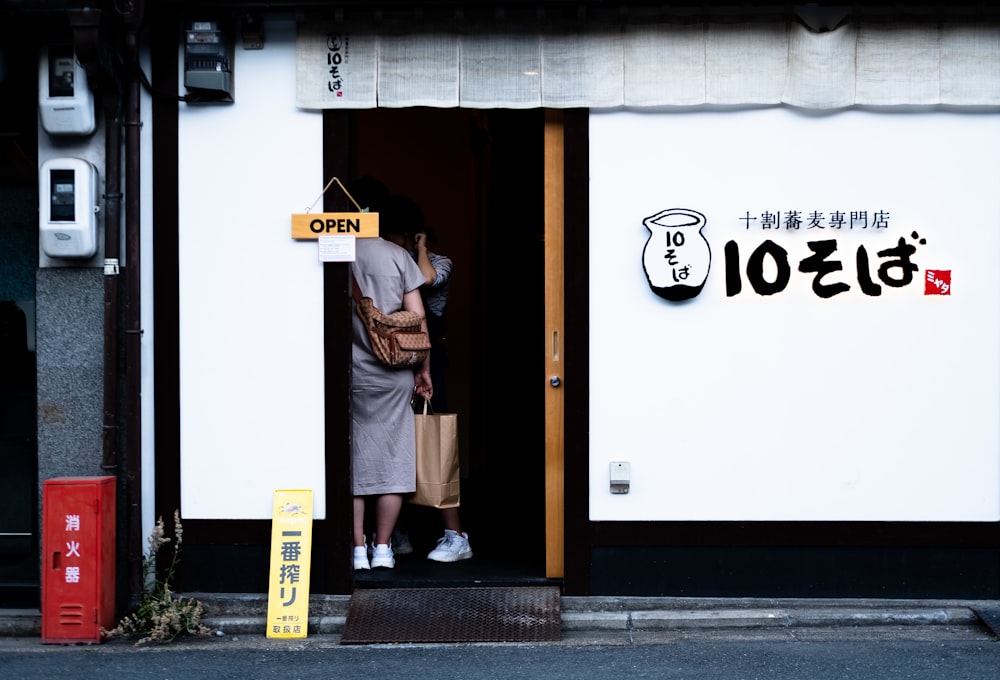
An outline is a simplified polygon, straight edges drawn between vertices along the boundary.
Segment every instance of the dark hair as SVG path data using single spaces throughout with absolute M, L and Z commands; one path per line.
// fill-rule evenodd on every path
M 370 176 L 364 176 L 351 183 L 350 192 L 355 201 L 360 205 L 362 209 L 367 208 L 372 212 L 381 212 L 391 195 L 389 189 L 382 182 L 375 178 Z
M 380 212 L 379 227 L 381 233 L 398 235 L 413 234 L 424 230 L 424 219 L 422 211 L 416 202 L 408 197 L 394 194 L 389 196 Z

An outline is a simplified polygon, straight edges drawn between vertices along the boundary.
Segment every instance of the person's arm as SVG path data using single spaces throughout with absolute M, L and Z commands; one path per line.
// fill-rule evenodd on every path
M 428 251 L 426 245 L 426 234 L 423 232 L 419 232 L 414 235 L 414 239 L 416 250 L 416 262 L 425 278 L 425 285 L 429 286 L 433 284 L 437 277 L 437 272 L 429 258 Z
M 428 355 L 419 366 L 414 368 L 414 383 L 416 393 L 429 400 L 433 397 L 433 387 L 430 372 L 430 360 Z M 428 330 L 424 305 L 418 288 L 404 294 L 403 301 L 403 309 L 419 314 L 422 318 L 421 326 L 424 331 Z
M 436 271 L 437 277 L 433 285 L 434 288 L 439 288 L 447 286 L 450 280 L 453 265 L 451 259 L 447 256 L 435 253 L 429 251 L 429 258 Z

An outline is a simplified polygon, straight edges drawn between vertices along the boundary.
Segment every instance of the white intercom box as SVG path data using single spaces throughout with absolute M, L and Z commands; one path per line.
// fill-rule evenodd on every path
M 41 126 L 50 135 L 89 135 L 95 130 L 96 124 L 94 97 L 88 85 L 86 72 L 78 61 L 71 44 L 54 44 L 43 48 L 39 67 L 39 105 Z
M 53 158 L 42 163 L 40 167 L 39 193 L 40 243 L 42 251 L 50 257 L 63 258 L 91 258 L 97 253 L 97 221 L 99 189 L 97 168 L 91 163 L 80 158 Z

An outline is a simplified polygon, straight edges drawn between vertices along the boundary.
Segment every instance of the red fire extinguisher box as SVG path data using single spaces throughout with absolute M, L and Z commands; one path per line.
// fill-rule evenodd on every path
M 41 581 L 42 643 L 101 643 L 101 627 L 114 628 L 115 576 L 115 476 L 69 477 L 48 479 L 43 482 L 42 575 Z

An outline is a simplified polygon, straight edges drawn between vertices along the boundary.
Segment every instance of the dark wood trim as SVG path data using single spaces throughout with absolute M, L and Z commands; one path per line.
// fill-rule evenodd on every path
M 771 522 L 685 522 L 590 522 L 586 543 L 593 547 L 631 547 L 654 546 L 686 547 L 897 548 L 921 548 L 1000 549 L 1000 530 L 995 522 L 877 522 L 863 521 L 827 522 L 793 521 Z
M 326 0 L 270 0 L 266 2 L 248 2 L 244 0 L 146 0 L 150 8 L 167 8 L 196 13 L 211 9 L 237 11 L 260 6 L 273 10 L 306 10 L 330 13 L 334 5 L 345 20 L 372 22 L 390 18 L 411 22 L 423 19 L 453 19 L 459 15 L 464 18 L 495 19 L 498 6 L 502 6 L 506 17 L 535 21 L 541 9 L 547 21 L 578 22 L 582 10 L 590 19 L 620 21 L 630 8 L 643 10 L 650 21 L 696 21 L 725 23 L 755 21 L 761 22 L 800 21 L 798 9 L 790 3 L 751 4 L 698 2 L 690 3 L 667 3 L 644 0 L 626 0 L 614 3 L 603 0 L 505 0 L 501 2 L 485 3 L 480 0 L 436 0 L 432 2 L 415 2 L 411 0 L 340 0 L 334 4 Z M 983 21 L 998 16 L 997 6 L 979 2 L 941 3 L 937 2 L 843 3 L 849 10 L 848 16 L 851 21 L 892 21 L 933 22 L 963 20 Z M 69 0 L 57 3 L 32 0 L 26 3 L 11 3 L 22 15 L 26 10 L 21 4 L 27 4 L 32 13 L 53 13 L 71 7 L 88 5 L 81 0 Z
M 240 546 L 242 545 L 269 546 L 271 537 L 271 520 L 245 520 L 201 519 L 201 520 L 184 520 L 184 544 L 193 546 L 212 545 Z M 224 565 L 223 569 L 232 567 L 230 565 Z
M 154 385 L 155 500 L 154 515 L 169 518 L 180 508 L 180 413 L 179 390 L 179 259 L 178 252 L 179 196 L 177 48 L 180 39 L 179 20 L 173 13 L 166 11 L 151 15 L 151 82 L 158 84 L 152 101 L 153 137 L 152 141 L 153 175 L 152 213 L 156 218 L 152 232 L 154 277 L 153 296 L 153 313 L 155 332 L 153 371 Z
M 585 109 L 565 110 L 564 121 L 565 173 L 564 192 L 564 223 L 566 233 L 564 239 L 565 294 L 564 313 L 565 343 L 564 376 L 564 424 L 565 568 L 564 587 L 566 595 L 584 596 L 589 593 L 591 540 L 589 522 L 589 310 L 589 111 Z
M 350 265 L 346 263 L 324 263 L 324 364 L 325 386 L 325 484 L 327 504 L 324 531 L 318 537 L 327 549 L 326 592 L 349 595 L 354 587 L 353 566 L 350 557 L 353 544 L 353 501 L 350 482 L 351 473 L 350 454 L 352 437 L 350 392 L 351 386 L 352 325 L 351 320 Z M 352 121 L 350 112 L 324 111 L 323 116 L 323 186 L 334 176 L 348 185 L 351 169 L 350 154 L 352 134 Z M 341 188 L 335 184 L 324 194 L 324 211 L 355 211 Z

